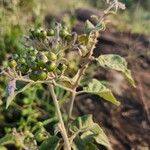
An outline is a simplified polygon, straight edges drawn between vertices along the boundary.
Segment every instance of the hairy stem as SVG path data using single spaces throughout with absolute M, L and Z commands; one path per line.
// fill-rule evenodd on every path
M 75 99 L 76 94 L 76 90 L 78 86 L 79 85 L 82 78 L 92 59 L 93 51 L 97 42 L 97 38 L 99 37 L 99 32 L 95 32 L 94 37 L 93 35 L 93 39 L 94 40 L 90 41 L 90 46 L 88 47 L 89 51 L 89 52 L 86 57 L 87 57 L 87 59 L 88 61 L 82 65 L 81 69 L 79 71 L 78 76 L 73 87 L 73 89 L 71 101 L 69 112 L 69 117 L 71 120 L 72 116 L 72 112 Z
M 70 107 L 69 112 L 69 118 L 72 119 L 72 112 L 75 98 L 76 94 L 76 92 L 73 92 L 72 95 Z
M 52 84 L 49 85 L 50 89 L 50 92 L 55 106 L 57 114 L 58 114 L 58 118 L 61 126 L 60 131 L 61 129 L 61 133 L 64 141 L 65 147 L 66 150 L 71 150 L 70 144 L 69 141 L 67 134 L 67 132 L 63 121 L 62 116 L 59 105 L 57 98 L 55 93 L 54 88 Z

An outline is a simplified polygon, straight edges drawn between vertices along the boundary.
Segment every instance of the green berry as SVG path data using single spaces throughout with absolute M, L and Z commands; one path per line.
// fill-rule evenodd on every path
M 29 67 L 25 64 L 18 64 L 17 66 L 17 70 L 21 72 L 24 76 L 25 73 L 26 75 L 29 70 Z
M 51 52 L 47 54 L 47 56 L 48 60 L 53 61 L 55 61 L 57 59 L 57 55 L 55 53 Z
M 28 51 L 28 55 L 31 56 L 36 56 L 37 52 L 37 50 L 35 49 Z
M 32 62 L 28 65 L 32 70 L 34 70 L 38 69 L 38 65 L 36 61 Z
M 41 122 L 39 122 L 35 125 L 39 128 L 43 128 L 43 123 Z
M 61 71 L 62 71 L 66 70 L 67 66 L 65 64 L 61 63 L 60 63 L 57 68 Z
M 34 29 L 31 29 L 29 30 L 32 35 L 34 34 Z
M 36 70 L 32 70 L 34 71 L 30 72 L 29 76 L 31 80 L 37 81 L 38 79 L 38 71 Z
M 38 52 L 36 56 L 36 60 L 37 60 L 39 68 L 40 67 L 44 67 L 46 62 L 48 61 L 48 59 L 44 53 L 40 52 Z
M 34 36 L 37 38 L 39 38 L 40 37 L 41 31 L 40 29 L 36 29 L 34 32 Z
M 47 35 L 47 32 L 43 30 L 41 30 L 40 35 L 41 38 L 45 39 Z
M 29 98 L 25 98 L 23 101 L 24 105 L 25 103 L 26 105 L 31 103 L 31 100 Z
M 13 57 L 16 61 L 19 57 L 19 55 L 18 54 L 14 54 Z
M 47 36 L 54 36 L 55 32 L 53 29 L 51 29 L 47 31 Z
M 22 64 L 26 62 L 27 61 L 23 58 L 20 58 L 16 61 L 20 64 Z
M 47 76 L 47 73 L 45 71 L 39 70 L 39 76 L 38 74 L 39 80 L 46 80 Z
M 34 48 L 32 47 L 30 47 L 26 50 L 29 52 L 34 50 Z
M 35 133 L 35 137 L 38 142 L 41 142 L 45 140 L 46 139 L 46 135 L 45 137 L 44 133 L 38 131 L 38 132 Z
M 72 36 L 73 35 L 69 34 L 64 38 L 69 42 L 72 40 Z
M 26 60 L 27 63 L 29 67 L 31 67 L 33 63 L 34 65 L 36 61 L 36 56 L 33 56 L 29 55 Z
M 56 63 L 54 62 L 48 61 L 46 64 L 46 68 L 48 72 L 54 71 L 56 68 Z
M 29 75 L 30 79 L 35 80 L 33 81 L 41 80 L 45 80 L 47 77 L 47 73 L 45 71 L 41 70 L 33 70 Z
M 60 32 L 60 36 L 64 38 L 68 36 L 69 34 L 69 33 L 66 29 L 62 29 Z
M 15 68 L 17 65 L 16 61 L 14 60 L 10 60 L 9 65 L 10 68 Z

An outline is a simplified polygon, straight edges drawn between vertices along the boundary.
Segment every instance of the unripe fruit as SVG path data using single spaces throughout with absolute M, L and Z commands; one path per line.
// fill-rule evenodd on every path
M 45 137 L 44 133 L 37 131 L 39 132 L 35 133 L 35 137 L 38 142 L 41 142 L 45 140 L 46 139 L 46 135 Z
M 38 39 L 40 37 L 41 31 L 40 29 L 36 29 L 34 32 L 34 37 L 35 35 Z
M 17 70 L 21 72 L 22 74 L 26 74 L 29 70 L 29 67 L 25 64 L 18 64 L 17 66 Z
M 34 34 L 34 29 L 31 29 L 29 30 L 32 35 Z
M 47 76 L 47 73 L 44 71 L 40 70 L 38 71 L 39 75 L 38 73 L 38 79 L 41 80 L 46 80 Z
M 40 35 L 41 38 L 45 39 L 47 35 L 47 32 L 43 30 L 41 30 Z
M 54 36 L 55 32 L 53 29 L 51 29 L 47 31 L 47 36 Z
M 20 64 L 22 64 L 26 62 L 27 61 L 23 58 L 20 58 L 16 61 Z
M 37 56 L 35 55 L 39 52 L 35 49 L 32 50 L 27 52 L 29 53 L 26 55 L 33 56 Z
M 62 29 L 60 32 L 60 36 L 64 38 L 68 36 L 69 34 L 69 33 L 66 29 Z
M 29 64 L 27 65 L 33 70 L 34 70 L 38 69 L 38 65 L 37 62 L 34 61 Z
M 14 60 L 10 60 L 9 65 L 10 68 L 15 68 L 17 65 L 16 61 Z
M 43 123 L 42 122 L 38 122 L 36 125 L 37 127 L 41 129 L 42 127 L 43 129 Z
M 38 70 L 33 70 L 29 75 L 30 79 L 36 81 L 38 80 Z
M 45 71 L 41 70 L 33 70 L 29 75 L 30 79 L 35 80 L 33 81 L 41 80 L 45 80 L 47 77 L 47 73 Z
M 66 70 L 67 66 L 65 64 L 61 63 L 60 63 L 57 68 L 61 71 L 62 71 Z
M 46 64 L 46 68 L 48 72 L 54 71 L 56 68 L 56 63 L 54 62 L 48 61 Z
M 55 53 L 51 52 L 50 51 L 47 55 L 48 60 L 53 61 L 55 61 L 57 59 L 57 55 Z
M 34 50 L 35 49 L 31 46 L 32 47 L 27 48 L 28 53 L 29 52 Z
M 27 57 L 26 61 L 29 65 L 29 63 L 35 62 L 36 58 L 36 56 L 30 56 L 32 55 L 28 56 Z
M 72 40 L 72 36 L 73 35 L 69 34 L 64 38 L 69 42 Z
M 19 55 L 18 54 L 14 54 L 13 57 L 16 61 L 19 57 Z
M 45 54 L 41 52 L 38 52 L 37 56 L 36 57 L 38 64 L 39 67 L 44 67 L 46 62 L 48 61 L 48 60 Z
M 30 104 L 31 102 L 32 101 L 28 98 L 25 98 L 23 101 L 24 104 Z

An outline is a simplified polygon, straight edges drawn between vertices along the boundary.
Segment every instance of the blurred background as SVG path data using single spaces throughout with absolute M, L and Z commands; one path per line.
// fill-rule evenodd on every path
M 121 106 L 117 108 L 108 103 L 101 101 L 99 97 L 88 95 L 83 95 L 77 98 L 75 104 L 74 114 L 79 115 L 90 113 L 94 114 L 94 119 L 104 128 L 109 138 L 114 150 L 150 150 L 150 0 L 119 0 L 126 5 L 126 9 L 118 11 L 117 15 L 109 17 L 109 22 L 107 29 L 101 36 L 94 52 L 96 56 L 103 54 L 113 53 L 118 54 L 126 58 L 128 62 L 137 86 L 136 88 L 130 87 L 119 73 L 100 69 L 95 72 L 93 76 L 100 79 L 109 81 L 109 85 L 122 104 Z M 53 22 L 54 21 L 65 22 L 72 30 L 81 33 L 86 19 L 90 19 L 91 14 L 101 16 L 103 11 L 108 7 L 105 0 L 0 0 L 0 68 L 6 67 L 7 59 L 10 55 L 15 53 L 20 54 L 24 49 L 23 44 L 24 40 L 24 36 L 28 33 L 29 29 L 34 27 L 43 26 L 48 29 Z M 11 132 L 13 128 L 22 129 L 32 125 L 32 124 L 50 117 L 54 112 L 53 106 L 46 106 L 49 102 L 45 85 L 38 85 L 35 87 L 27 90 L 16 97 L 15 101 L 8 110 L 5 109 L 6 89 L 7 78 L 0 76 L 0 138 L 4 137 L 7 133 Z M 6 148 L 12 150 L 18 148 L 12 141 Z M 63 91 L 57 91 L 63 95 Z M 74 65 L 72 68 L 77 69 Z

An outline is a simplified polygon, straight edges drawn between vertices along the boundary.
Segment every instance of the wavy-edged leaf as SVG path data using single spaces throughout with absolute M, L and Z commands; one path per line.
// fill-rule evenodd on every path
M 14 91 L 16 90 L 16 80 L 15 79 L 10 81 L 9 81 L 7 89 L 8 96 L 6 102 L 6 109 L 7 109 L 13 100 L 16 96 L 18 94 L 22 92 L 28 88 L 33 84 L 31 83 L 26 84 L 23 88 L 18 91 Z
M 88 36 L 85 34 L 81 34 L 83 35 L 79 35 L 78 37 L 78 41 L 81 45 L 82 44 L 86 45 L 88 42 Z
M 95 144 L 91 143 L 87 143 L 85 149 L 88 150 L 99 150 Z
M 84 91 L 88 93 L 92 93 L 93 94 L 98 95 L 104 99 L 118 106 L 119 104 L 120 106 L 120 103 L 114 96 L 110 89 L 109 89 L 105 86 L 99 81 L 95 79 L 94 79 L 90 82 L 89 82 L 88 86 L 83 88 Z
M 76 138 L 75 138 L 73 146 L 75 150 L 78 149 L 80 150 L 80 146 L 83 150 L 83 146 L 85 146 L 90 140 L 90 142 L 94 142 L 94 141 L 98 144 L 104 145 L 105 146 L 109 148 L 110 148 L 110 144 L 107 137 L 99 125 L 93 122 L 92 115 L 84 115 L 86 116 L 79 117 L 71 123 L 70 128 L 69 128 L 72 133 L 76 134 Z M 80 134 L 81 136 L 78 135 Z
M 112 54 L 108 54 L 104 55 L 100 55 L 97 60 L 98 61 L 100 66 L 104 68 L 113 69 L 117 71 L 118 71 L 122 72 L 125 77 L 131 85 L 135 87 L 135 83 L 132 77 L 131 72 L 127 67 L 127 63 L 125 59 L 122 57 L 118 55 Z
M 90 129 L 86 132 L 83 133 L 81 137 L 81 139 L 88 141 L 92 141 L 93 140 L 97 143 L 105 146 L 110 148 L 111 147 L 108 139 L 106 135 L 102 129 L 97 123 L 93 123 L 93 124 Z
M 86 144 L 78 135 L 74 140 L 71 146 L 73 150 L 81 150 L 85 149 L 85 144 Z
M 57 150 L 58 148 L 60 139 L 56 136 L 52 136 L 50 137 L 42 143 L 39 149 L 40 150 Z
M 84 30 L 85 33 L 88 34 L 96 27 L 88 20 L 86 20 Z
M 83 131 L 88 129 L 89 127 L 90 129 L 90 125 L 93 123 L 92 116 L 93 115 L 87 115 L 80 117 L 76 118 L 76 120 L 75 120 L 71 123 L 70 130 L 72 133 L 80 132 L 84 132 Z
M 84 32 L 87 34 L 90 34 L 92 32 L 98 32 L 102 30 L 105 30 L 106 28 L 105 23 L 103 22 L 99 22 L 95 27 L 88 19 L 85 24 Z
M 94 31 L 98 31 L 98 32 L 102 30 L 105 30 L 106 28 L 106 26 L 104 22 L 99 22 L 96 26 L 94 30 Z
M 15 97 L 16 96 L 15 92 L 16 86 L 16 80 L 14 79 L 10 81 L 9 82 L 7 88 L 8 98 L 7 96 L 6 106 L 6 110 L 10 104 Z
M 72 145 L 72 149 L 75 150 L 98 150 L 97 146 L 92 143 L 90 142 L 92 141 L 88 141 L 87 143 L 82 140 L 79 136 L 77 136 L 74 141 Z

